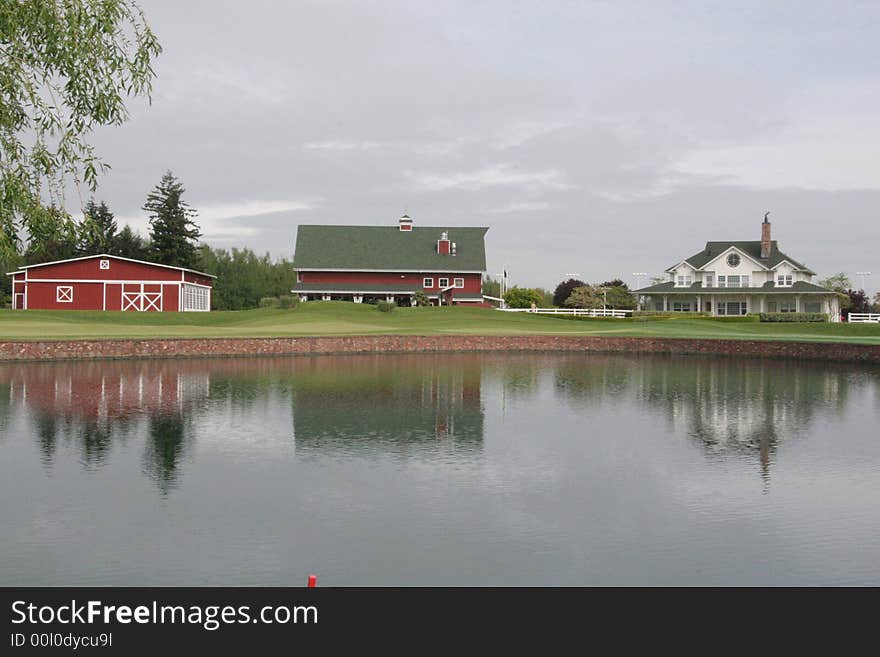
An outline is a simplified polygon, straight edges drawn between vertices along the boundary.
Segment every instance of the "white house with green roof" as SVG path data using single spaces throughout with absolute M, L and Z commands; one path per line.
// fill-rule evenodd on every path
M 830 321 L 840 321 L 839 299 L 834 292 L 811 282 L 816 274 L 804 264 L 782 252 L 776 241 L 771 239 L 771 225 L 766 214 L 762 225 L 762 239 L 757 241 L 711 241 L 699 252 L 665 270 L 669 280 L 634 291 L 642 301 L 641 307 L 648 310 L 680 312 L 710 312 L 715 316 L 735 316 L 761 312 L 776 313 L 808 312 L 829 314 Z
M 416 293 L 423 292 L 433 305 L 480 305 L 484 303 L 482 295 L 482 276 L 486 269 L 485 243 L 486 227 L 415 226 L 412 219 L 405 213 L 394 226 L 336 225 L 302 225 L 298 227 L 293 265 L 298 277 L 292 291 L 303 300 L 344 300 L 358 303 L 385 300 L 403 305 L 416 305 Z

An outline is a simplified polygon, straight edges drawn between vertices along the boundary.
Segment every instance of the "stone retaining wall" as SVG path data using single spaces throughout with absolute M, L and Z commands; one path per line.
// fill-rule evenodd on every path
M 269 338 L 148 339 L 0 342 L 0 361 L 27 361 L 85 359 L 223 356 L 250 356 L 307 354 L 465 352 L 518 352 L 525 351 L 683 353 L 873 363 L 880 363 L 880 345 L 775 341 L 576 336 L 362 336 L 328 337 Z

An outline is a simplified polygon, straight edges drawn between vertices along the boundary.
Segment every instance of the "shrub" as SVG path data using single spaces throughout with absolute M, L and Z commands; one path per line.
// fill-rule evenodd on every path
M 430 305 L 430 301 L 426 293 L 420 290 L 413 295 L 417 306 L 424 307 Z
M 259 302 L 259 307 L 264 308 L 277 308 L 279 305 L 279 297 L 262 297 Z
M 287 295 L 282 295 L 278 297 L 278 303 L 277 307 L 281 309 L 291 309 L 296 307 L 299 303 L 299 297 Z
M 543 301 L 543 293 L 535 289 L 525 288 L 521 288 L 514 286 L 505 293 L 504 298 L 508 306 L 512 308 L 530 308 L 533 303 L 537 306 Z
M 378 301 L 376 305 L 377 310 L 388 313 L 393 312 L 396 308 L 396 304 L 392 302 L 384 301 Z
M 825 322 L 829 321 L 828 314 L 822 313 L 780 313 L 760 313 L 760 322 Z

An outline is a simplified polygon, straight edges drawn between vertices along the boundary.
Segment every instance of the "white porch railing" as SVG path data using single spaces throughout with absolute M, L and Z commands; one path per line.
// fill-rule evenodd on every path
M 848 323 L 880 323 L 880 313 L 850 313 L 848 316 Z
M 549 314 L 568 315 L 590 317 L 603 317 L 624 318 L 629 316 L 634 311 L 619 309 L 587 309 L 565 308 L 507 308 L 501 309 L 497 309 L 506 312 L 522 312 L 542 314 Z

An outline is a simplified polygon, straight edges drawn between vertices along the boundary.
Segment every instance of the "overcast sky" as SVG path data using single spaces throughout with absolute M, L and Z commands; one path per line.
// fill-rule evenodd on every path
M 880 286 L 880 2 L 626 2 L 451 2 L 300 2 L 140 0 L 162 44 L 152 105 L 132 101 L 130 122 L 97 134 L 98 149 L 113 167 L 97 192 L 121 218 L 144 230 L 143 200 L 167 168 L 183 180 L 207 242 L 218 247 L 247 246 L 291 258 L 298 223 L 393 224 L 405 208 L 419 225 L 486 225 L 489 270 L 506 265 L 515 283 L 549 287 L 573 272 L 592 282 L 618 276 L 634 283 L 632 272 L 656 273 L 701 249 L 706 240 L 760 239 L 760 222 L 767 209 L 782 249 L 820 273 L 874 271 L 867 288 Z

